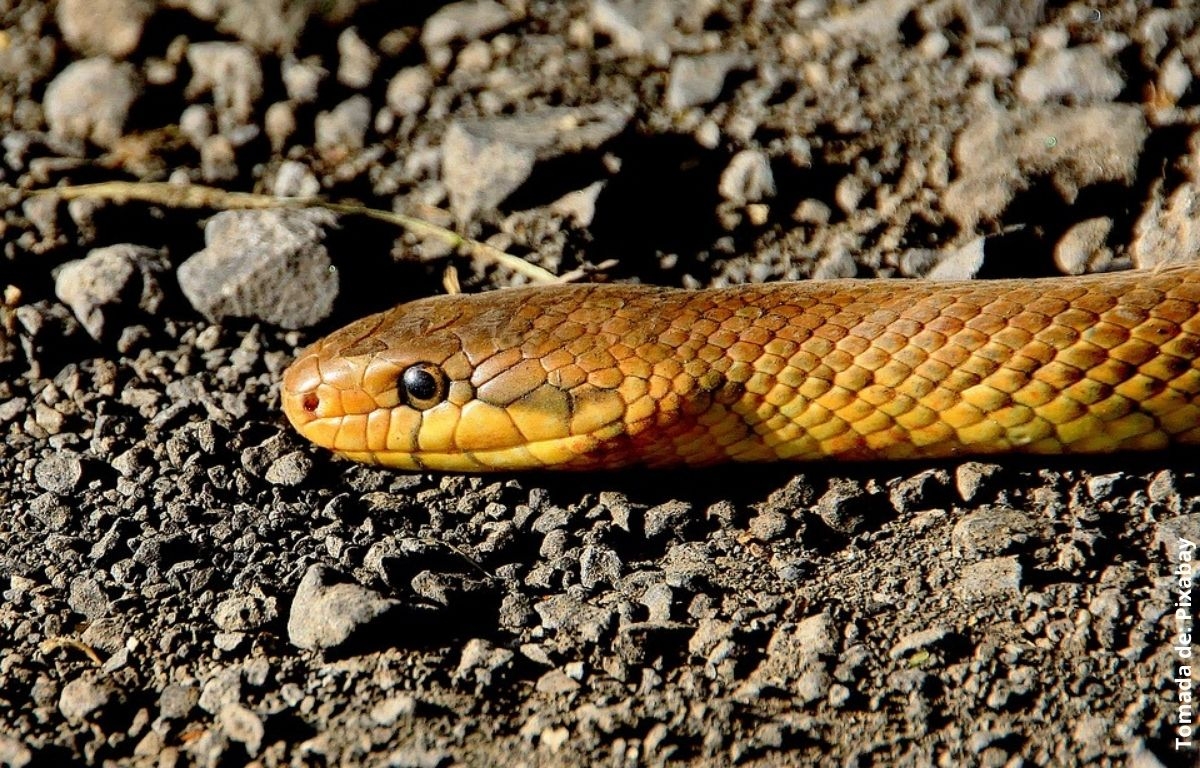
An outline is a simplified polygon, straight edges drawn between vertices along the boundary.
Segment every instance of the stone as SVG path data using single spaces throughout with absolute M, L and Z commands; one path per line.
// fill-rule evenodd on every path
M 1085 45 L 1052 52 L 1039 57 L 1019 72 L 1015 82 L 1017 95 L 1026 102 L 1068 101 L 1078 104 L 1113 101 L 1125 86 L 1125 79 L 1116 67 L 1113 56 L 1097 45 Z
M 128 64 L 118 64 L 106 58 L 92 58 L 73 62 L 65 67 L 47 86 L 43 103 L 45 118 L 51 132 L 67 140 L 89 141 L 103 148 L 112 148 L 121 136 L 131 108 L 140 93 L 141 87 L 134 69 Z
M 297 647 L 308 650 L 326 649 L 336 647 L 344 643 L 358 630 L 397 605 L 396 601 L 381 597 L 378 593 L 356 584 L 334 583 L 330 572 L 322 566 L 314 565 L 309 567 L 296 591 L 288 621 L 288 633 L 290 642 Z
M 67 262 L 58 271 L 55 281 L 55 295 L 68 306 L 90 336 L 97 340 L 113 340 L 126 324 L 156 314 L 165 298 L 160 280 L 168 265 L 159 251 L 132 244 L 118 244 L 92 250 L 84 259 Z
M 55 8 L 56 19 L 65 40 L 71 47 L 87 56 L 105 55 L 115 59 L 122 59 L 134 51 L 141 39 L 146 21 L 154 12 L 155 4 L 149 0 L 59 0 Z
M 59 712 L 71 723 L 76 725 L 95 718 L 98 712 L 119 698 L 119 691 L 113 683 L 106 679 L 96 679 L 89 675 L 69 681 L 63 686 L 59 699 Z
M 244 317 L 264 321 L 289 329 L 309 327 L 325 319 L 330 314 L 340 281 L 327 250 L 321 242 L 324 227 L 334 224 L 333 216 L 323 211 L 266 210 L 262 211 L 225 211 L 214 216 L 205 228 L 206 248 L 186 260 L 177 271 L 180 286 L 185 296 L 196 310 L 215 322 L 227 317 Z
M 672 111 L 679 111 L 691 107 L 697 107 L 714 101 L 721 93 L 728 75 L 731 71 L 748 66 L 746 58 L 740 54 L 722 52 L 690 56 L 678 56 L 672 63 L 664 99 L 666 108 Z
M 964 566 L 954 588 L 955 593 L 962 599 L 984 599 L 1000 597 L 1014 597 L 1020 593 L 1022 574 L 1022 568 L 1016 557 L 992 558 Z
M 248 45 L 229 42 L 204 42 L 189 44 L 186 54 L 192 72 L 192 78 L 185 91 L 185 97 L 192 101 L 206 94 L 211 94 L 219 132 L 232 140 L 237 129 L 250 123 L 256 105 L 263 93 L 263 74 L 258 58 Z
M 479 213 L 495 209 L 528 179 L 537 162 L 597 147 L 623 130 L 633 113 L 608 105 L 597 105 L 593 107 L 553 107 L 526 114 L 474 120 L 457 120 L 448 127 L 442 148 L 442 179 L 447 189 L 451 209 L 458 221 L 467 222 Z
M 39 460 L 34 469 L 34 479 L 38 486 L 45 490 L 58 495 L 67 495 L 76 489 L 83 475 L 83 466 L 77 454 L 66 452 L 59 452 Z

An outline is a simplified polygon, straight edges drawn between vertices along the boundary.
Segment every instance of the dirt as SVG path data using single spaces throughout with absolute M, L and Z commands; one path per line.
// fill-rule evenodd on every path
M 0 4 L 0 288 L 0 502 L 0 765 L 783 765 L 1196 765 L 1190 698 L 1190 542 L 1200 541 L 1200 485 L 1193 453 L 900 464 L 724 467 L 703 471 L 467 476 L 408 475 L 348 464 L 304 443 L 278 412 L 278 378 L 298 348 L 357 316 L 442 289 L 449 272 L 468 293 L 536 279 L 371 218 L 318 211 L 224 211 L 223 199 L 33 196 L 34 189 L 99 182 L 168 182 L 266 194 L 311 195 L 411 215 L 499 247 L 555 274 L 691 287 L 816 276 L 986 278 L 1148 268 L 1195 255 L 1200 165 L 1200 14 L 1187 3 L 822 2 L 594 2 L 336 3 L 12 0 Z

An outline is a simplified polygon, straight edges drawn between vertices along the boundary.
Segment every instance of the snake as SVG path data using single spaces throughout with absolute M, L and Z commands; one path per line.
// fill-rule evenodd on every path
M 306 439 L 352 460 L 406 470 L 465 472 L 714 465 L 721 462 L 936 459 L 1012 453 L 1073 454 L 1162 449 L 1200 442 L 1200 269 L 1200 263 L 1158 269 L 1063 277 L 945 282 L 903 279 L 803 281 L 693 290 L 630 284 L 564 284 L 422 298 L 359 320 L 304 349 L 283 375 L 280 400 L 287 419 Z

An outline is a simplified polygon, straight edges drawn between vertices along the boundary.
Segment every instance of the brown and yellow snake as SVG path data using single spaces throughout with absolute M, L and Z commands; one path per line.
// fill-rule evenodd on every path
M 1022 452 L 1043 454 L 1102 452 L 1200 443 L 1200 264 L 1160 270 L 1050 279 L 941 283 L 918 281 L 839 281 L 756 285 L 716 290 L 688 291 L 628 285 L 568 285 L 422 299 L 358 321 L 306 349 L 284 375 L 282 401 L 287 417 L 305 437 L 350 459 L 412 470 L 482 471 L 545 468 L 584 469 L 806 459 L 894 459 Z

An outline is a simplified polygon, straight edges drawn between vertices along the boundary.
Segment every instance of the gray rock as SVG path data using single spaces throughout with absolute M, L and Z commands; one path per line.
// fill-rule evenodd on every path
M 158 704 L 160 717 L 167 719 L 181 719 L 187 717 L 197 705 L 201 694 L 195 685 L 180 683 L 170 683 L 160 692 Z
M 905 513 L 930 508 L 944 503 L 950 481 L 948 472 L 943 469 L 932 469 L 922 471 L 913 476 L 902 479 L 889 489 L 889 499 L 898 513 Z
M 838 628 L 830 613 L 824 612 L 804 618 L 797 624 L 792 636 L 793 640 L 801 647 L 813 654 L 827 656 L 833 656 L 840 646 Z
M 1200 546 L 1200 514 L 1189 514 L 1168 518 L 1159 522 L 1155 527 L 1153 540 L 1157 547 L 1161 548 L 1174 562 L 1178 557 L 1180 549 L 1180 540 L 1185 539 Z
M 841 478 L 831 478 L 827 491 L 817 500 L 814 510 L 831 529 L 846 535 L 852 535 L 860 529 L 869 516 L 878 514 L 885 505 L 877 498 L 866 490 L 861 483 Z
M 56 19 L 65 40 L 72 48 L 88 56 L 105 55 L 115 59 L 124 58 L 136 48 L 141 38 L 146 20 L 152 15 L 155 6 L 151 0 L 60 0 L 55 7 Z
M 721 175 L 718 185 L 718 192 L 725 200 L 735 205 L 742 205 L 763 200 L 774 196 L 776 192 L 775 181 L 768 157 L 761 150 L 745 149 L 734 155 Z
M 317 63 L 308 59 L 301 61 L 289 56 L 285 58 L 281 66 L 282 78 L 286 94 L 289 100 L 300 104 L 309 103 L 314 101 L 318 98 L 320 83 L 330 73 Z
M 120 692 L 113 683 L 107 679 L 96 679 L 89 675 L 66 682 L 60 694 L 58 706 L 60 713 L 71 723 L 75 725 L 96 717 L 102 709 L 120 698 Z
M 688 542 L 676 543 L 668 550 L 663 563 L 663 567 L 666 583 L 673 588 L 689 591 L 696 591 L 705 583 L 712 580 L 717 573 L 713 560 L 714 554 L 710 546 L 703 542 Z
M 531 114 L 475 120 L 456 121 L 448 128 L 442 147 L 442 179 L 448 191 L 451 209 L 459 221 L 468 221 L 480 212 L 494 209 L 525 182 L 538 162 L 564 154 L 597 147 L 624 129 L 633 113 L 605 104 L 581 108 L 547 108 Z
M 780 538 L 786 534 L 789 520 L 788 516 L 778 511 L 769 510 L 761 512 L 752 518 L 748 524 L 750 533 L 759 541 L 768 542 Z
M 165 296 L 158 278 L 167 268 L 164 256 L 152 249 L 131 244 L 118 244 L 92 250 L 85 259 L 66 262 L 56 275 L 55 292 L 60 301 L 68 306 L 90 336 L 98 340 L 115 337 L 121 329 L 112 327 L 116 319 L 128 319 L 157 313 Z
M 434 85 L 433 77 L 425 67 L 415 66 L 402 69 L 395 74 L 389 82 L 385 97 L 388 108 L 395 114 L 399 116 L 415 115 L 424 109 Z
M 25 768 L 33 761 L 33 752 L 23 743 L 18 739 L 7 734 L 0 734 L 0 766 L 7 768 Z
M 58 495 L 70 494 L 78 486 L 83 474 L 83 465 L 76 453 L 60 452 L 44 458 L 37 463 L 34 469 L 34 479 L 38 486 L 45 490 Z
M 355 28 L 351 27 L 340 32 L 337 40 L 338 56 L 339 54 L 337 77 L 339 82 L 352 89 L 364 89 L 371 85 L 379 58 L 362 39 Z
M 226 705 L 219 710 L 217 720 L 222 730 L 229 739 L 242 744 L 250 757 L 256 756 L 261 748 L 265 730 L 263 722 L 255 712 L 240 704 L 234 703 Z
M 644 530 L 647 537 L 654 538 L 668 533 L 688 523 L 693 514 L 693 507 L 691 503 L 684 500 L 672 500 L 645 510 L 644 521 Z
M 360 93 L 348 98 L 329 111 L 318 114 L 315 124 L 315 146 L 324 153 L 334 152 L 348 154 L 361 151 L 366 143 L 366 137 L 371 121 L 371 107 L 369 99 Z
M 106 58 L 93 58 L 74 62 L 66 66 L 47 87 L 43 103 L 45 118 L 52 133 L 67 140 L 90 141 L 103 148 L 111 148 L 121 136 L 129 111 L 140 92 L 141 87 L 133 67 L 127 64 L 118 64 Z
M 1075 107 L 1051 105 L 1014 110 L 994 108 L 981 112 L 957 137 L 954 152 L 960 175 L 946 190 L 942 198 L 943 210 L 965 230 L 974 230 L 981 220 L 997 218 L 1035 179 L 1049 181 L 1068 202 L 1074 200 L 1080 189 L 1107 183 L 1131 186 L 1136 180 L 1138 162 L 1149 131 L 1141 107 L 1128 103 Z
M 194 104 L 185 108 L 179 119 L 179 131 L 189 142 L 193 147 L 198 148 L 202 147 L 204 143 L 213 133 L 215 129 L 214 113 L 211 107 L 207 105 Z
M 289 640 L 294 646 L 309 650 L 332 648 L 342 644 L 358 629 L 394 607 L 397 603 L 359 585 L 332 583 L 329 572 L 322 566 L 314 565 L 309 567 L 298 588 L 292 604 L 288 625 Z
M 1056 265 L 1066 274 L 1082 274 L 1095 271 L 1102 271 L 1111 261 L 1113 257 L 1112 251 L 1105 245 L 1113 226 L 1113 219 L 1106 217 L 1099 217 L 1081 221 L 1066 231 L 1055 245 L 1054 256 Z
M 498 647 L 486 640 L 476 638 L 468 641 L 463 648 L 459 663 L 453 675 L 454 679 L 471 684 L 477 691 L 488 688 L 510 669 L 516 654 L 507 648 Z
M 534 609 L 540 617 L 542 626 L 549 630 L 562 632 L 578 641 L 597 643 L 611 626 L 615 617 L 611 611 L 586 604 L 565 594 L 557 594 L 537 604 Z
M 90 646 L 109 654 L 114 654 L 125 648 L 127 633 L 129 627 L 128 622 L 122 618 L 110 618 L 94 619 L 80 636 L 80 640 Z
M 409 717 L 415 712 L 417 701 L 411 694 L 399 694 L 390 697 L 378 703 L 371 709 L 370 717 L 373 722 L 382 726 L 392 726 L 403 717 Z
M 993 556 L 1024 549 L 1031 540 L 1042 541 L 1048 538 L 1050 530 L 1046 522 L 1030 513 L 1000 508 L 972 512 L 961 519 L 955 526 L 951 535 L 952 550 L 955 556 L 971 559 Z
M 1064 100 L 1079 104 L 1113 101 L 1124 86 L 1124 78 L 1118 70 L 1111 55 L 1096 45 L 1086 45 L 1051 52 L 1037 59 L 1019 73 L 1016 79 L 1016 92 L 1024 100 L 1033 104 L 1056 100 Z
M 985 237 L 978 237 L 952 251 L 946 251 L 938 253 L 937 262 L 927 273 L 926 278 L 933 280 L 952 281 L 973 279 L 982 267 L 984 262 L 986 241 Z
M 966 0 L 958 4 L 971 28 L 976 31 L 981 31 L 989 27 L 998 26 L 1006 28 L 1015 37 L 1026 33 L 1036 25 L 1044 8 L 1044 2 L 1039 1 L 1014 3 L 1007 0 Z
M 293 487 L 303 484 L 312 470 L 312 461 L 305 453 L 294 451 L 283 456 L 272 463 L 265 472 L 264 477 L 270 484 L 287 487 Z
M 236 667 L 226 667 L 213 670 L 212 676 L 204 682 L 197 701 L 198 706 L 206 712 L 215 715 L 224 707 L 231 704 L 236 704 L 241 700 L 242 692 L 242 682 L 240 669 Z
M 1116 472 L 1092 476 L 1087 479 L 1086 486 L 1089 495 L 1093 500 L 1102 501 L 1111 497 L 1123 483 L 1129 480 L 1124 472 Z
M 797 679 L 792 690 L 802 704 L 807 704 L 825 699 L 829 693 L 832 680 L 826 670 L 817 666 L 809 666 Z
M 648 609 L 647 620 L 652 623 L 664 623 L 671 620 L 671 614 L 674 601 L 674 590 L 668 585 L 664 583 L 657 583 L 647 587 L 639 601 Z
M 323 211 L 231 211 L 219 213 L 210 220 L 205 230 L 206 248 L 188 259 L 178 269 L 179 284 L 185 296 L 197 310 L 215 322 L 227 317 L 247 317 L 265 321 L 290 329 L 308 327 L 328 317 L 337 294 L 339 281 L 326 248 L 321 243 L 323 227 L 333 224 L 333 216 Z
M 965 502 L 971 502 L 983 492 L 990 490 L 991 485 L 990 480 L 1002 470 L 999 465 L 973 461 L 969 461 L 958 466 L 955 471 L 955 485 L 961 499 Z
M 201 173 L 204 180 L 209 183 L 232 180 L 239 174 L 236 155 L 233 143 L 226 134 L 218 134 L 207 137 L 200 146 L 200 161 Z
M 693 56 L 680 56 L 673 61 L 665 94 L 665 105 L 668 110 L 677 111 L 706 104 L 713 101 L 720 95 L 728 75 L 732 70 L 748 67 L 748 60 L 741 54 L 720 52 Z
M 273 186 L 273 194 L 285 197 L 313 197 L 320 193 L 320 182 L 309 168 L 302 163 L 294 161 L 285 161 L 279 164 Z
M 431 15 L 426 21 L 419 40 L 429 56 L 434 58 L 434 50 L 455 43 L 467 42 L 478 39 L 497 31 L 509 24 L 512 19 L 510 11 L 503 5 L 492 0 L 466 0 L 446 5 Z
M 580 688 L 580 683 L 566 675 L 562 670 L 554 669 L 546 672 L 535 682 L 535 688 L 538 692 L 552 696 L 571 693 Z
M 1156 473 L 1147 486 L 1147 494 L 1152 502 L 1165 503 L 1178 496 L 1179 492 L 1176 475 L 1172 470 L 1167 469 Z M 0 416 L 0 424 L 5 420 Z
M 294 105 L 289 102 L 276 102 L 268 107 L 263 119 L 264 129 L 274 151 L 278 154 L 282 154 L 290 138 L 294 135 L 297 128 L 297 122 Z M 294 160 L 284 162 L 296 164 Z
M 408 745 L 399 748 L 388 754 L 385 764 L 386 768 L 441 768 L 452 763 L 454 758 L 451 753 L 443 749 L 427 748 L 416 745 Z
M 219 602 L 213 612 L 213 620 L 217 627 L 226 632 L 245 632 L 259 630 L 278 617 L 278 601 L 273 597 L 265 595 L 256 588 L 249 594 L 239 594 L 231 596 Z
M 938 645 L 950 634 L 945 627 L 936 626 L 906 634 L 901 637 L 889 651 L 889 657 L 895 660 L 903 658 L 917 651 L 925 650 Z
M 241 136 L 249 136 L 236 130 L 251 123 L 256 103 L 263 95 L 263 74 L 258 58 L 250 47 L 239 43 L 223 42 L 190 43 L 185 54 L 193 73 L 184 95 L 191 101 L 211 92 L 219 132 L 231 139 Z
M 1175 189 L 1167 199 L 1163 201 L 1161 184 L 1152 187 L 1150 199 L 1134 226 L 1133 239 L 1130 245 L 1130 255 L 1134 266 L 1139 269 L 1152 269 L 1174 263 L 1181 263 L 1193 260 L 1200 251 L 1200 198 L 1195 182 L 1185 182 Z
M 1022 567 L 1015 557 L 999 557 L 968 564 L 963 568 L 959 577 L 954 586 L 955 593 L 962 599 L 981 599 L 1007 596 L 1012 597 L 1018 595 L 1021 587 Z
M 608 547 L 600 545 L 587 545 L 583 548 L 580 558 L 580 579 L 583 586 L 588 589 L 594 589 L 603 584 L 613 585 L 620 577 L 622 566 L 622 561 L 615 551 Z
M 670 41 L 676 27 L 678 5 L 660 0 L 592 0 L 591 23 L 596 31 L 611 38 L 614 48 L 623 55 L 633 57 L 643 57 L 655 66 L 664 66 L 669 62 L 671 52 Z
M 92 620 L 104 617 L 111 613 L 111 602 L 99 583 L 87 576 L 79 576 L 71 580 L 67 603 L 72 610 Z

